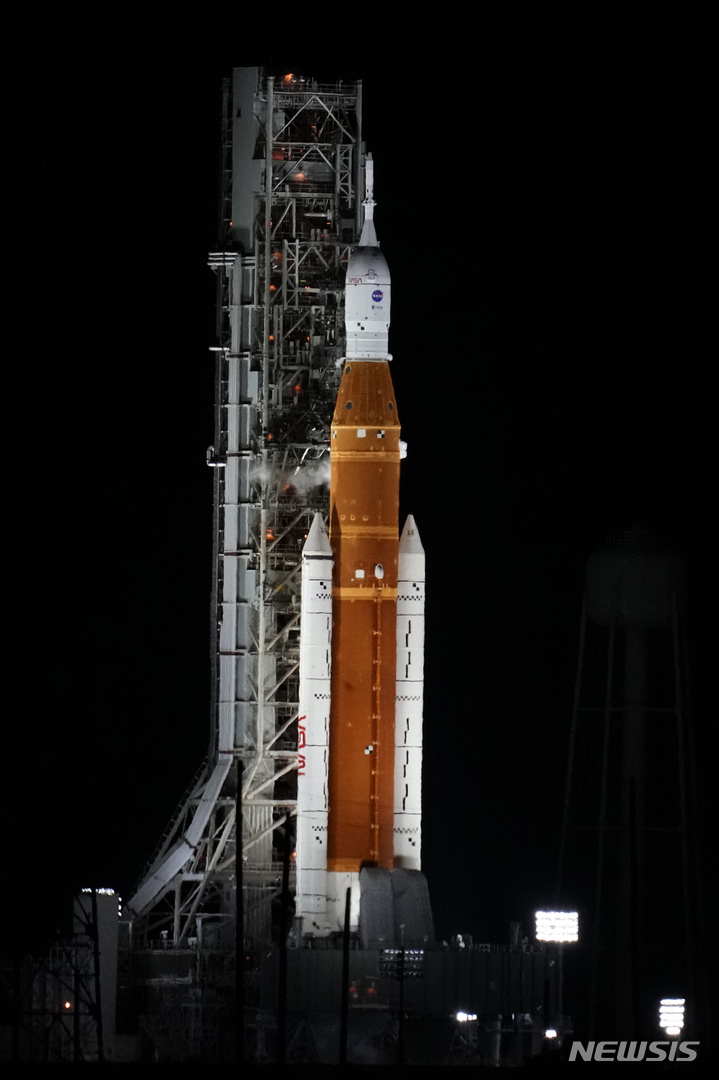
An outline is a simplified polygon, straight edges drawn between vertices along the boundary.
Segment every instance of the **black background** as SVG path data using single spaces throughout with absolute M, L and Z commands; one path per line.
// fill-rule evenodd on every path
M 236 4 L 194 23 L 169 15 L 165 24 L 114 20 L 108 29 L 63 17 L 17 36 L 6 101 L 12 147 L 8 201 L 8 517 L 12 527 L 7 624 L 13 647 L 7 698 L 5 895 L 14 942 L 39 949 L 66 918 L 73 890 L 86 884 L 111 885 L 127 897 L 206 750 L 209 727 L 209 616 L 212 478 L 203 457 L 213 435 L 214 278 L 205 257 L 216 245 L 221 80 L 236 66 L 259 64 L 328 81 L 364 79 L 364 138 L 376 161 L 377 230 L 393 279 L 392 371 L 408 454 L 402 479 L 402 513 L 414 512 L 426 549 L 428 575 L 423 856 L 440 937 L 464 931 L 483 941 L 505 941 L 509 923 L 552 901 L 585 560 L 594 543 L 638 523 L 675 537 L 691 568 L 694 701 L 708 840 L 715 655 L 713 307 L 709 261 L 713 70 L 704 27 L 691 12 L 632 24 L 622 8 L 598 7 L 569 23 L 558 7 L 480 7 L 477 29 L 441 20 L 390 21 L 380 12 L 299 16 L 280 8 L 254 19 Z

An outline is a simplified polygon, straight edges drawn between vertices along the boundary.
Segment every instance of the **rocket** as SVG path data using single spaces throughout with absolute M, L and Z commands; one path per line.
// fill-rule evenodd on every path
M 347 887 L 351 889 L 351 924 L 356 927 L 360 916 L 360 871 L 388 872 L 373 881 L 387 891 L 387 873 L 399 868 L 420 870 L 424 596 L 424 553 L 414 519 L 409 516 L 399 537 L 400 425 L 389 366 L 390 272 L 378 244 L 373 218 L 373 161 L 368 154 L 365 169 L 364 223 L 360 241 L 348 260 L 345 295 L 346 357 L 331 427 L 329 533 L 320 514 L 316 515 L 303 549 L 298 739 L 297 870 L 296 912 L 307 931 L 322 935 L 342 928 Z

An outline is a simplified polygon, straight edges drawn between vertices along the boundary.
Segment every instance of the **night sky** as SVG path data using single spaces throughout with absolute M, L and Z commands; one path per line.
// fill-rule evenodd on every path
M 103 35 L 63 23 L 47 28 L 17 66 L 10 104 L 17 189 L 6 218 L 12 241 L 9 363 L 14 386 L 5 403 L 13 439 L 7 460 L 14 539 L 8 633 L 15 640 L 6 707 L 8 795 L 6 870 L 19 884 L 6 901 L 22 942 L 37 948 L 65 918 L 74 888 L 93 883 L 130 892 L 206 750 L 208 738 L 212 477 L 203 460 L 213 436 L 214 277 L 205 260 L 217 242 L 217 173 L 221 83 L 233 67 L 260 63 L 327 81 L 364 79 L 364 138 L 376 161 L 377 231 L 393 277 L 392 372 L 408 456 L 403 466 L 402 515 L 414 513 L 428 556 L 423 857 L 440 937 L 463 930 L 481 941 L 507 941 L 508 923 L 552 901 L 585 561 L 595 542 L 637 524 L 675 537 L 692 571 L 691 619 L 695 714 L 706 795 L 716 663 L 714 406 L 709 247 L 714 74 L 703 27 L 688 16 L 637 28 L 607 15 L 569 26 L 556 13 L 529 24 L 520 5 L 501 18 L 485 16 L 462 50 L 428 23 L 425 52 L 403 53 L 402 28 L 373 22 L 370 47 L 336 48 L 331 25 L 269 42 L 258 32 L 211 33 L 173 22 L 166 33 Z

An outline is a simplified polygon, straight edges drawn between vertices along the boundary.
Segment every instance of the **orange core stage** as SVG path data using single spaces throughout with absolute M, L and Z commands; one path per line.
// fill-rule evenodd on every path
M 330 540 L 334 558 L 328 838 L 327 870 L 357 872 L 366 861 L 391 870 L 393 863 L 394 753 L 400 444 L 400 430 L 388 361 L 347 360 L 333 418 L 331 439 Z

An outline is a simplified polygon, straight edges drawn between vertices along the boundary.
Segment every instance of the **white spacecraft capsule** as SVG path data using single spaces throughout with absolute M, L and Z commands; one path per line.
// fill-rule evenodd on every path
M 390 275 L 387 263 L 379 247 L 373 220 L 373 159 L 368 155 L 366 165 L 366 197 L 364 202 L 365 218 L 359 245 L 350 256 L 347 267 L 345 301 L 346 359 L 390 360 L 391 356 L 388 350 L 391 290 Z

